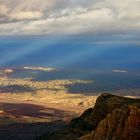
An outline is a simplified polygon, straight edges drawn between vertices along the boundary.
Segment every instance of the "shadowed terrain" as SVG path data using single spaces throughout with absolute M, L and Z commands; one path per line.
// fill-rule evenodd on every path
M 63 128 L 66 126 L 65 122 L 61 121 L 56 121 L 52 122 L 37 123 L 24 124 L 26 123 L 22 124 L 21 123 L 19 124 L 14 124 L 6 126 L 4 125 L 3 127 L 1 124 L 0 129 L 0 139 L 3 140 L 33 140 L 37 137 L 46 132 L 53 133 L 53 132 Z
M 7 114 L 21 118 L 25 116 L 32 117 L 45 118 L 50 116 L 52 120 L 53 119 L 55 115 L 56 119 L 57 117 L 59 118 L 63 117 L 61 116 L 64 115 L 68 113 L 69 112 L 61 111 L 63 110 L 59 110 L 52 108 L 45 108 L 47 107 L 31 104 L 27 104 L 23 103 L 19 104 L 9 103 L 0 103 L 0 107 L 3 111 L 6 115 Z
M 28 140 L 32 140 L 44 133 L 46 132 L 46 131 L 51 133 L 61 128 L 66 126 L 67 121 L 71 119 L 72 116 L 70 112 L 65 111 L 57 109 L 39 105 L 22 103 L 0 103 L 0 139 L 5 140 L 23 140 L 27 139 Z M 66 120 L 62 120 L 65 119 L 66 117 Z

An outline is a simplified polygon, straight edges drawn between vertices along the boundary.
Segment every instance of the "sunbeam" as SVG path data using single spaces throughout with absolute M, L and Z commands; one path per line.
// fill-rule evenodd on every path
M 14 48 L 13 50 L 9 52 L 8 50 L 5 55 L 4 57 L 3 55 L 3 59 L 0 60 L 0 65 L 3 66 L 9 64 L 9 63 L 15 61 L 13 60 L 18 60 L 23 58 L 21 57 L 26 57 L 26 56 L 34 53 L 38 51 L 43 49 L 44 48 L 48 48 L 55 44 L 59 43 L 60 42 L 66 37 L 62 36 L 64 37 L 60 36 L 62 37 L 57 37 L 54 42 L 49 40 L 47 37 L 43 38 L 45 37 L 40 38 L 39 36 L 39 38 L 33 37 L 33 40 L 32 37 L 30 41 L 30 38 L 27 44 L 26 43 L 21 46 L 17 46 L 15 50 Z M 17 40 L 13 40 L 16 42 L 21 41 L 23 40 L 20 40 L 18 37 Z M 4 47 L 6 46 L 1 46 Z M 8 46 L 11 47 L 13 46 Z
M 105 53 L 107 52 L 105 51 L 110 51 L 105 49 L 107 48 L 95 46 L 83 46 L 83 44 L 78 44 L 79 45 L 81 45 L 81 47 L 75 45 L 78 45 L 74 42 L 75 43 L 71 44 L 73 45 L 66 48 L 70 49 L 74 51 L 70 51 L 66 56 L 65 52 L 63 55 L 62 49 L 66 49 L 65 46 L 57 46 L 60 48 L 58 52 L 56 53 L 60 54 L 58 59 L 52 60 L 54 61 L 49 61 L 48 65 L 56 66 L 64 68 L 69 67 L 74 64 L 79 63 L 81 61 L 83 61 L 91 57 L 95 59 L 92 60 L 89 59 L 89 61 L 92 61 L 94 63 L 95 60 L 96 62 L 96 58 L 100 56 Z M 77 49 L 73 49 L 74 46 Z M 55 52 L 53 56 L 55 57 Z M 63 45 L 68 45 L 66 44 L 65 44 Z M 111 46 L 110 49 L 112 49 Z M 44 63 L 45 65 L 45 62 Z

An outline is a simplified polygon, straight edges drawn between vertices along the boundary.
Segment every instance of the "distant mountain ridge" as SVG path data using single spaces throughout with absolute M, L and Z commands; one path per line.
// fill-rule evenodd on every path
M 132 140 L 140 140 L 140 99 L 135 99 L 127 98 L 119 96 L 108 94 L 105 93 L 98 97 L 94 108 L 91 108 L 85 111 L 80 117 L 73 120 L 71 122 L 68 127 L 64 129 L 51 134 L 45 134 L 39 138 L 37 139 L 40 140 L 127 140 L 125 139 Z

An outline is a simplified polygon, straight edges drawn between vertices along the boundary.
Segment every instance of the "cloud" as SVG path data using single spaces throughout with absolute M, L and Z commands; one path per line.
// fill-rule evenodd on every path
M 0 7 L 0 22 L 6 21 L 4 20 L 7 18 L 8 12 L 8 8 L 4 5 L 1 4 Z
M 42 0 L 41 2 L 38 0 L 23 0 L 25 1 L 19 0 L 0 0 L 0 23 L 4 24 L 2 23 L 6 22 L 4 23 L 11 22 L 15 22 L 27 20 L 29 21 L 41 18 L 45 12 L 46 8 L 48 9 L 53 5 L 53 1 L 50 2 L 49 0 Z
M 0 17 L 6 16 L 7 15 L 8 9 L 5 5 L 0 5 Z
M 25 20 L 30 19 L 30 20 L 34 19 L 38 19 L 42 17 L 43 15 L 43 13 L 36 11 L 21 11 L 17 13 L 13 13 L 9 15 L 10 19 L 13 20 Z
M 112 70 L 114 73 L 127 73 L 129 71 L 123 70 L 116 70 L 118 69 L 114 70 L 116 69 Z
M 98 34 L 102 33 L 113 34 L 133 34 L 140 33 L 140 16 L 139 9 L 140 1 L 138 0 L 98 0 L 40 0 L 0 0 L 0 30 L 1 30 L 0 34 L 8 34 L 8 32 L 2 28 L 6 28 L 8 25 L 8 31 L 12 34 Z M 15 25 L 14 28 L 10 25 Z

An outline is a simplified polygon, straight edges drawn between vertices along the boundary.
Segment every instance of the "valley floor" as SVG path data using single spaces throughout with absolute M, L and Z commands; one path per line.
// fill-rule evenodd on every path
M 70 101 L 67 105 L 65 101 L 64 103 L 59 102 L 60 97 L 56 103 L 54 103 L 52 99 L 49 98 L 45 100 L 40 100 L 36 97 L 30 96 L 30 100 L 28 99 L 23 95 L 11 94 L 6 94 L 8 93 L 5 94 L 0 94 L 0 137 L 4 140 L 22 140 L 29 139 L 31 140 L 45 132 L 52 132 L 63 127 L 67 124 L 68 124 L 70 120 L 80 115 L 87 107 L 82 104 L 71 104 L 71 102 Z M 80 97 L 78 101 L 82 101 L 82 97 Z M 95 97 L 91 97 L 95 100 L 97 98 Z M 68 96 L 67 100 L 71 99 Z M 52 95 L 53 97 L 57 95 Z

